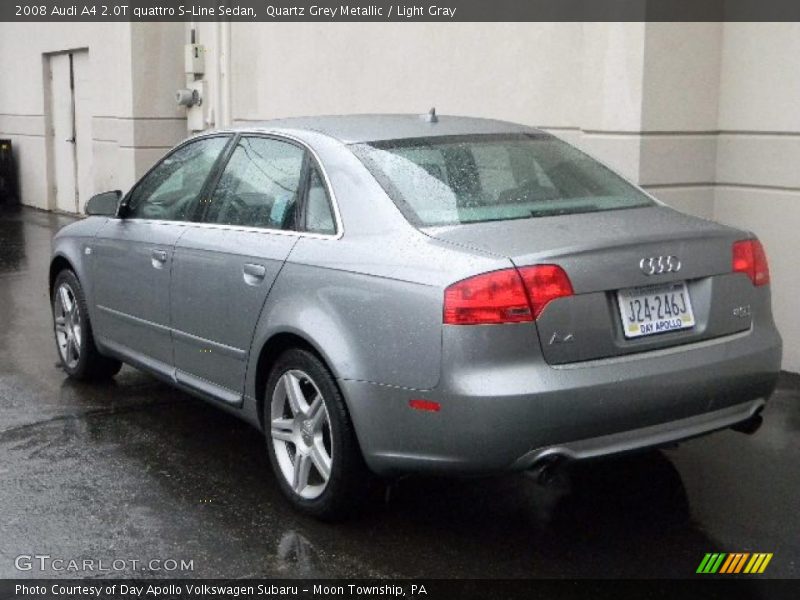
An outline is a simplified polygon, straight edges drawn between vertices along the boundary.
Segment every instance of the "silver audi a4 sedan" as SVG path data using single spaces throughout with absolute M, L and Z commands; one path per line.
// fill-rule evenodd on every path
M 550 468 L 557 463 L 664 445 L 725 428 L 752 432 L 774 387 L 781 362 L 782 341 L 772 319 L 768 264 L 760 242 L 750 233 L 676 212 L 570 145 L 542 131 L 506 122 L 429 114 L 297 118 L 199 135 L 175 147 L 125 195 L 109 191 L 88 201 L 87 218 L 63 228 L 54 238 L 49 282 L 57 347 L 65 372 L 76 380 L 112 377 L 126 362 L 235 414 L 264 432 L 270 459 L 283 492 L 302 512 L 333 519 L 357 507 L 377 478 L 413 472 L 472 474 Z

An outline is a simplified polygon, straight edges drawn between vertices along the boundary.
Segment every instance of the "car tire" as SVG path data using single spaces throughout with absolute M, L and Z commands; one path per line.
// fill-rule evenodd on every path
M 115 359 L 101 355 L 95 344 L 87 307 L 82 288 L 76 276 L 71 270 L 65 269 L 58 274 L 53 285 L 52 294 L 52 309 L 55 341 L 62 368 L 71 379 L 82 381 L 93 381 L 111 378 L 121 370 L 122 363 Z
M 271 371 L 266 385 L 264 407 L 264 430 L 271 464 L 282 491 L 296 509 L 321 520 L 334 521 L 346 518 L 363 505 L 374 487 L 374 477 L 365 465 L 344 400 L 332 375 L 322 361 L 313 353 L 296 347 L 287 351 L 278 358 Z

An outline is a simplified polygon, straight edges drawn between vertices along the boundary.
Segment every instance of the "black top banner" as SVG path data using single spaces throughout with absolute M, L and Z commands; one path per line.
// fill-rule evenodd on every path
M 0 22 L 65 22 L 156 21 L 329 22 L 529 22 L 545 21 L 566 22 L 612 22 L 673 21 L 677 22 L 762 21 L 800 21 L 800 1 L 796 0 L 431 0 L 388 3 L 357 0 L 313 0 L 309 1 L 253 0 L 55 0 L 1 0 L 0 5 Z

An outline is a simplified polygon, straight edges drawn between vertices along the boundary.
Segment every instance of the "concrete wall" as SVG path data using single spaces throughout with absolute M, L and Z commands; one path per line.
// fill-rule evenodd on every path
M 371 112 L 425 112 L 434 104 L 441 114 L 457 114 L 504 119 L 541 126 L 598 154 L 631 177 L 638 176 L 639 145 L 604 132 L 639 129 L 645 24 L 520 23 L 286 24 L 275 25 L 236 23 L 232 29 L 232 121 L 247 122 L 282 116 Z
M 238 123 L 292 115 L 359 112 L 422 112 L 434 104 L 443 113 L 492 117 L 541 126 L 595 154 L 675 208 L 756 231 L 765 244 L 772 263 L 775 314 L 786 341 L 785 368 L 800 372 L 800 321 L 794 318 L 795 299 L 800 291 L 800 271 L 794 268 L 794 256 L 800 253 L 795 227 L 800 224 L 800 74 L 795 61 L 800 52 L 800 25 L 712 23 L 353 24 L 234 24 L 232 34 L 232 119 Z
M 54 207 L 53 178 L 49 168 L 53 158 L 48 149 L 49 141 L 47 65 L 48 54 L 88 48 L 89 72 L 89 111 L 91 115 L 91 152 L 89 184 L 80 189 L 81 206 L 94 193 L 111 189 L 126 189 L 156 159 L 186 134 L 185 118 L 173 101 L 174 90 L 183 85 L 182 51 L 184 24 L 161 24 L 157 25 L 119 23 L 97 24 L 76 23 L 69 26 L 49 23 L 0 24 L 0 55 L 3 59 L 0 92 L 0 136 L 12 139 L 18 166 L 22 201 L 26 204 L 45 209 Z
M 170 146 L 187 135 L 185 112 L 174 105 L 173 90 L 184 86 L 183 47 L 193 26 L 207 51 L 203 115 L 209 127 L 294 115 L 366 112 L 424 112 L 434 104 L 441 113 L 501 118 L 543 127 L 598 156 L 666 202 L 688 212 L 753 230 L 763 239 L 772 262 L 775 313 L 786 341 L 785 368 L 800 372 L 800 322 L 793 317 L 800 279 L 793 260 L 800 250 L 793 224 L 800 223 L 800 80 L 795 58 L 800 54 L 800 24 L 675 23 L 452 23 L 220 24 L 99 24 L 95 25 L 0 24 L 0 54 L 3 58 L 0 92 L 0 136 L 11 136 L 18 153 L 24 203 L 42 207 L 53 206 L 47 182 L 47 107 L 43 101 L 46 53 L 88 47 L 94 88 L 92 113 L 93 191 L 127 187 Z
M 47 53 L 89 48 L 90 84 L 93 88 L 91 112 L 95 114 L 100 110 L 109 115 L 125 113 L 126 90 L 130 88 L 130 62 L 125 60 L 128 41 L 128 26 L 115 24 L 107 27 L 79 24 L 69 28 L 54 24 L 0 24 L 0 56 L 4 57 L 2 74 L 4 83 L 0 88 L 0 136 L 12 138 L 19 171 L 21 197 L 24 203 L 41 208 L 54 207 L 52 182 L 48 185 L 47 165 L 50 159 L 48 155 L 47 114 L 49 107 L 45 97 L 47 77 Z M 103 53 L 94 51 L 99 46 L 106 47 Z M 105 86 L 98 85 L 102 79 L 106 82 Z
M 720 68 L 723 25 L 718 23 L 648 23 L 646 33 L 643 81 L 642 117 L 639 134 L 642 140 L 638 181 L 657 197 L 679 209 L 704 217 L 712 217 L 716 163 L 716 139 Z
M 770 260 L 775 315 L 785 342 L 784 366 L 794 371 L 800 370 L 800 321 L 797 317 L 796 299 L 800 293 L 800 271 L 797 258 L 800 254 L 800 69 L 797 64 L 800 53 L 800 24 L 749 23 L 730 23 L 725 25 L 722 47 L 719 105 L 719 134 L 716 160 L 717 184 L 715 189 L 714 216 L 720 221 L 754 231 L 763 241 Z
M 581 72 L 582 24 L 533 24 L 409 23 L 400 25 L 387 23 L 287 24 L 274 25 L 234 23 L 232 37 L 234 120 L 245 120 L 308 114 L 373 112 L 425 112 L 435 103 L 441 112 L 503 118 L 566 127 L 574 125 L 582 108 L 575 72 Z

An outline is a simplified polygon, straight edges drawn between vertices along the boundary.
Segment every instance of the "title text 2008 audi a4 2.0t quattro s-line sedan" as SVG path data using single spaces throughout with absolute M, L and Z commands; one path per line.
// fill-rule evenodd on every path
M 561 459 L 582 459 L 674 442 L 724 428 L 753 430 L 774 387 L 781 357 L 781 341 L 771 314 L 768 264 L 760 242 L 748 233 L 675 212 L 569 145 L 541 131 L 510 123 L 428 114 L 290 119 L 197 136 L 176 147 L 124 196 L 114 191 L 90 199 L 87 219 L 65 227 L 55 236 L 50 278 L 56 342 L 65 371 L 78 380 L 113 376 L 127 362 L 232 412 L 264 431 L 270 458 L 283 491 L 298 509 L 330 519 L 356 507 L 372 477 L 414 472 L 474 474 L 530 469 Z

